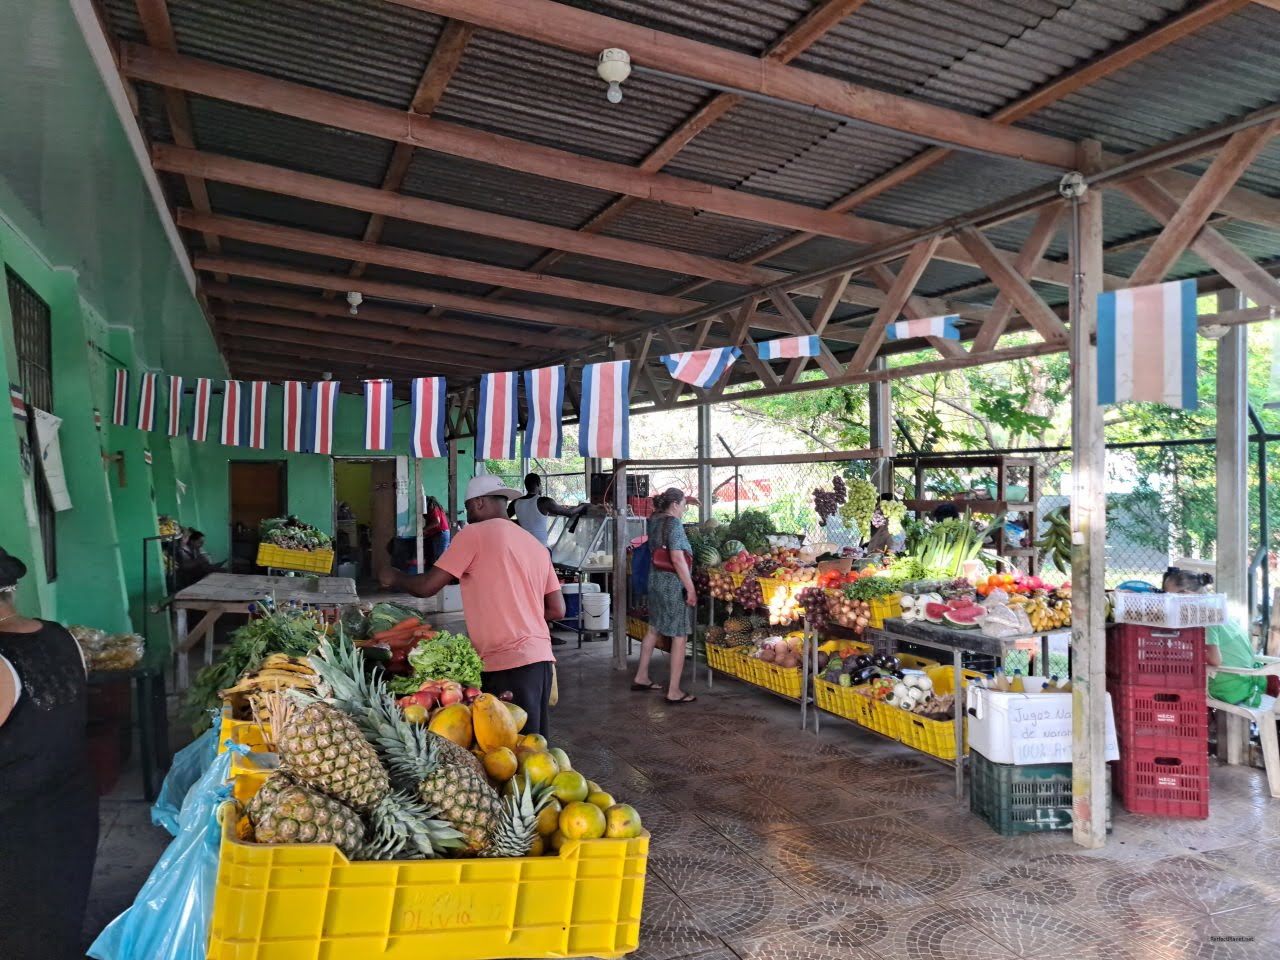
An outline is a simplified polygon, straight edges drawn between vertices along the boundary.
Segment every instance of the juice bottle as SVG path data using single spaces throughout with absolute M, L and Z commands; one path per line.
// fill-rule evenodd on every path
M 1072 684 L 1070 678 L 1066 677 L 1057 687 L 1057 692 L 1070 692 L 1072 689 Z
M 992 683 L 990 689 L 1001 692 L 1008 692 L 1010 688 L 1009 682 L 1003 668 L 997 668 L 994 674 Z
M 1022 674 L 1020 670 L 1015 670 L 1014 677 L 1009 686 L 1009 692 L 1025 693 L 1026 692 Z

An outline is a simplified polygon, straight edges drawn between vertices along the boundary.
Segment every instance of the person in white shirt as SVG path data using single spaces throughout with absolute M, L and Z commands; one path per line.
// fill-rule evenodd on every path
M 526 495 L 513 501 L 508 509 L 508 515 L 543 545 L 549 548 L 547 516 L 556 516 L 576 518 L 588 509 L 589 504 L 583 504 L 573 508 L 563 506 L 555 502 L 552 498 L 541 495 L 541 477 L 535 473 L 531 473 L 525 477 Z

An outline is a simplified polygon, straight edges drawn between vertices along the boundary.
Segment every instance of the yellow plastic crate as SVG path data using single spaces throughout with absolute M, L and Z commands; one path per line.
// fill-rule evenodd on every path
M 244 721 L 233 719 L 230 706 L 224 706 L 222 710 L 219 735 L 218 752 L 222 752 L 226 749 L 224 745 L 229 740 L 234 743 L 247 745 L 255 751 L 267 750 L 262 727 L 254 721 Z
M 728 648 L 718 645 L 710 643 L 705 643 L 706 659 L 709 666 L 714 669 L 722 671 L 727 671 L 726 663 L 728 655 Z
M 802 692 L 804 683 L 804 675 L 801 668 L 787 668 L 752 658 L 753 682 L 774 692 L 793 698 L 799 698 Z
M 259 545 L 256 561 L 257 566 L 323 574 L 328 574 L 333 570 L 334 550 L 328 549 L 310 551 L 286 549 L 273 544 L 263 543 Z
M 856 692 L 853 687 L 843 687 L 837 684 L 833 684 L 820 678 L 814 678 L 816 701 L 819 708 L 870 729 L 875 729 L 871 717 L 873 706 L 872 699 Z
M 619 957 L 637 948 L 649 838 L 567 841 L 557 856 L 524 858 L 351 862 L 335 846 L 319 844 L 263 845 L 239 840 L 235 804 L 222 807 L 223 833 L 207 956 L 211 960 L 416 960 L 426 957 L 448 957 L 452 960 L 492 960 L 515 957 L 540 958 L 584 956 Z
M 834 655 L 844 656 L 839 651 L 852 648 L 852 653 L 847 655 L 874 655 L 874 647 L 870 644 L 861 641 L 838 639 L 824 641 L 819 647 L 819 651 Z
M 735 588 L 741 587 L 745 580 L 746 576 L 745 574 L 737 573 L 730 573 L 730 578 L 732 583 Z
M 897 593 L 884 597 L 870 600 L 870 611 L 869 626 L 876 629 L 882 628 L 885 619 L 898 617 L 902 615 L 901 594 Z
M 909 669 L 926 670 L 932 667 L 940 666 L 940 662 L 937 660 L 908 653 L 897 653 L 893 655 L 899 660 L 900 666 L 904 669 Z
M 956 760 L 954 720 L 941 721 L 925 718 L 888 704 L 882 704 L 891 727 L 893 736 L 905 745 L 941 759 Z M 924 670 L 933 682 L 935 694 L 942 697 L 954 691 L 954 668 L 949 666 L 933 666 Z M 962 682 L 967 686 L 968 681 L 982 677 L 981 673 L 966 669 L 962 674 Z M 963 741 L 965 755 L 968 751 L 966 725 Z

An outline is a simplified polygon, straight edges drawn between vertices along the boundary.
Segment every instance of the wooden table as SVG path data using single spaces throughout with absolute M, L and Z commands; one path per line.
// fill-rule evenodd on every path
M 294 577 L 212 573 L 200 581 L 178 592 L 172 602 L 176 615 L 176 684 L 179 692 L 189 685 L 187 653 L 203 638 L 205 642 L 205 665 L 213 661 L 214 625 L 224 613 L 248 614 L 250 605 L 261 601 L 268 596 L 273 597 L 277 605 L 296 602 L 319 608 L 341 607 L 358 602 L 354 579 L 338 577 Z M 203 615 L 193 629 L 189 629 L 188 611 L 202 611 Z

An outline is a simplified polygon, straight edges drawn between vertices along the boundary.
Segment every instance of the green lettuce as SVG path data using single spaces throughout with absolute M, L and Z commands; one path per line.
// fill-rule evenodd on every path
M 408 655 L 407 659 L 413 673 L 409 676 L 393 678 L 390 682 L 392 691 L 397 694 L 407 694 L 417 690 L 428 680 L 453 680 L 465 687 L 479 687 L 484 664 L 467 636 L 443 631 L 419 643 Z

